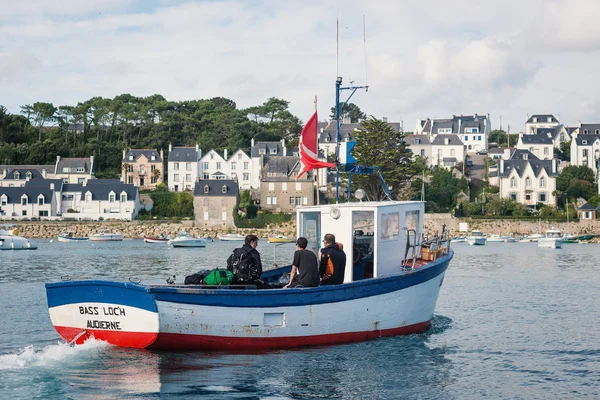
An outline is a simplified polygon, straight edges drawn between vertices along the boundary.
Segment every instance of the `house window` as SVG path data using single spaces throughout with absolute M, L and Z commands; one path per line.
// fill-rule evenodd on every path
M 191 174 L 186 174 L 186 181 L 191 181 Z
M 179 163 L 177 162 L 175 163 L 174 164 L 174 170 L 178 171 L 179 169 Z
M 227 193 L 227 187 L 228 186 L 224 185 L 222 187 L 222 193 Z
M 74 199 L 74 195 L 70 194 L 63 194 L 62 197 L 62 201 L 73 201 Z
M 76 172 L 81 173 L 85 172 L 84 168 L 82 167 L 77 167 Z
M 547 197 L 545 192 L 540 192 L 539 195 L 539 202 L 547 202 Z
M 540 179 L 540 187 L 546 187 L 546 185 L 545 178 L 543 177 L 541 178 Z
M 531 199 L 531 192 L 527 192 L 525 195 L 525 199 L 526 201 L 530 201 Z
M 129 184 L 133 184 L 133 178 L 132 176 L 128 176 L 128 182 Z
M 27 210 L 22 210 L 22 216 L 27 216 Z
M 455 149 L 451 149 L 451 157 L 455 157 Z
M 525 184 L 528 189 L 531 185 L 531 181 L 529 177 L 527 177 L 525 181 Z
M 302 186 L 301 182 L 296 182 L 295 185 L 295 189 L 296 191 L 300 191 L 302 190 Z
M 203 175 L 203 179 L 210 179 L 209 173 L 204 173 Z
M 156 169 L 156 165 L 151 165 L 151 172 L 154 172 Z
M 151 155 L 151 161 L 155 161 L 156 159 L 155 155 Z
M 120 199 L 121 202 L 126 202 L 127 200 L 127 195 L 128 194 L 125 193 L 121 194 Z
M 49 214 L 48 210 L 40 210 L 38 216 L 41 217 L 48 217 L 49 215 Z
M 0 201 L 0 205 L 2 206 L 6 206 L 7 204 L 7 199 L 6 197 L 2 197 Z
M 26 172 L 26 177 L 27 179 L 31 179 L 32 177 L 32 173 L 29 171 Z
M 129 158 L 130 161 L 133 161 L 134 159 L 133 155 L 130 155 Z
M 207 162 L 203 162 L 203 168 L 204 170 L 208 170 L 209 168 L 209 163 Z
M 438 158 L 440 158 L 441 160 L 442 156 L 442 150 L 440 149 L 438 149 Z
M 308 203 L 308 199 L 306 196 L 302 198 L 303 202 L 303 205 L 307 205 Z
M 40 195 L 38 198 L 38 205 L 40 205 L 40 206 L 45 204 L 45 200 L 43 195 Z
M 214 159 L 214 153 L 211 153 L 210 155 L 210 159 Z
M 243 179 L 244 181 L 248 181 L 249 179 L 249 175 L 248 173 L 244 173 L 243 175 Z
M 510 200 L 515 201 L 517 201 L 517 194 L 516 192 L 512 192 L 509 194 Z
M 157 182 L 157 178 L 153 176 L 151 178 L 151 184 L 155 184 Z
M 85 178 L 78 178 L 78 182 L 76 183 L 80 184 L 83 184 L 85 182 Z
M 478 139 L 476 140 L 481 141 L 481 136 L 478 136 Z
M 134 169 L 133 165 L 127 165 L 127 172 L 132 173 L 133 173 Z
M 468 141 L 469 137 L 468 135 L 465 135 L 465 141 Z
M 272 155 L 276 155 L 277 153 L 277 148 L 273 148 L 271 149 L 270 150 L 270 154 Z
M 421 139 L 415 139 L 415 145 L 420 145 Z
M 109 202 L 115 202 L 115 194 L 109 194 Z
M 272 197 L 272 204 L 275 205 L 277 204 L 277 197 Z
M 85 197 L 86 202 L 91 202 L 92 200 L 92 195 L 91 193 L 87 193 Z
M 217 162 L 216 165 L 216 169 L 219 170 L 221 169 L 221 162 Z
M 63 178 L 62 181 L 63 179 L 63 183 L 68 184 L 69 182 L 68 178 Z
M 248 170 L 248 162 L 244 162 L 244 170 Z
M 179 174 L 174 174 L 174 181 L 177 182 L 179 181 Z
M 191 163 L 186 163 L 186 171 L 191 171 L 192 167 L 191 169 Z
M 70 168 L 66 167 L 63 167 L 62 169 L 62 173 L 68 173 L 70 172 Z
M 287 191 L 287 182 L 283 182 L 282 185 L 282 189 L 283 191 Z
M 272 182 L 268 183 L 268 190 L 270 191 L 274 191 L 275 189 L 274 184 L 275 183 Z
M 22 197 L 21 201 L 21 205 L 26 205 L 28 204 L 28 200 L 26 196 Z
M 421 156 L 425 156 L 425 150 L 423 149 L 421 149 Z
M 222 211 L 222 220 L 225 221 L 227 220 L 227 213 L 226 211 Z
M 209 220 L 209 213 L 208 211 L 204 211 L 203 216 L 205 221 Z
M 511 178 L 510 185 L 512 187 L 516 187 L 516 180 L 513 176 L 513 178 Z
M 266 198 L 266 203 L 267 205 L 271 205 L 271 198 L 272 197 L 268 196 Z
M 142 165 L 140 167 L 140 174 L 144 174 L 145 172 L 145 167 L 146 166 Z
M 204 187 L 204 193 L 207 194 L 209 193 L 209 187 L 210 186 L 206 185 Z
M 237 163 L 233 162 L 231 164 L 231 170 L 236 170 L 236 164 Z
M 20 179 L 20 175 L 19 172 L 15 172 L 14 175 L 14 179 L 16 180 Z
M 550 148 L 546 147 L 544 149 L 544 155 L 548 155 L 549 153 L 549 149 Z
M 239 161 L 240 160 L 242 159 L 242 153 L 238 153 L 237 157 Z
M 583 157 L 588 157 L 588 150 L 586 149 L 584 149 L 582 153 Z

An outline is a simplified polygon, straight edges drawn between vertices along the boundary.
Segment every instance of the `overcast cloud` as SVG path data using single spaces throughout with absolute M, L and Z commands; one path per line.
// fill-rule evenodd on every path
M 273 95 L 291 101 L 290 110 L 304 121 L 312 114 L 314 94 L 318 96 L 320 120 L 326 118 L 333 103 L 336 71 L 336 13 L 340 19 L 339 73 L 346 82 L 370 86 L 369 93 L 357 92 L 352 100 L 367 113 L 394 121 L 404 120 L 405 130 L 413 130 L 417 118 L 443 118 L 458 114 L 489 113 L 494 127 L 511 125 L 511 132 L 522 131 L 526 113 L 553 113 L 569 126 L 582 122 L 599 122 L 600 80 L 596 78 L 600 55 L 600 2 L 577 0 L 507 0 L 500 2 L 465 0 L 395 1 L 381 0 L 359 1 L 338 1 L 262 1 L 70 0 L 52 1 L 42 0 L 0 1 L 0 103 L 16 114 L 20 106 L 42 100 L 57 105 L 73 104 L 97 96 L 112 97 L 126 92 L 139 97 L 158 93 L 174 101 L 222 96 L 234 100 L 240 108 L 260 104 Z M 364 14 L 366 22 L 366 59 L 362 22 Z

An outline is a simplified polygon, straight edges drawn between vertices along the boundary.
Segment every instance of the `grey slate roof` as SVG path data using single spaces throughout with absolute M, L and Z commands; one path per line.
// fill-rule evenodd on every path
M 295 177 L 299 173 L 301 165 L 299 157 L 288 156 L 286 157 L 269 157 L 264 163 L 262 181 L 295 181 Z M 312 178 L 312 171 L 310 171 L 301 177 L 298 181 L 304 181 Z
M 559 122 L 553 115 L 549 114 L 534 114 L 525 122 L 528 123 L 557 123 Z M 536 119 L 537 117 L 537 122 L 533 122 L 535 117 Z M 548 118 L 550 118 L 550 122 L 548 122 Z
M 496 147 L 492 147 L 494 148 L 491 148 L 487 151 L 491 154 L 503 154 L 506 149 L 507 148 Z
M 257 142 L 251 149 L 251 157 L 253 158 L 260 157 L 261 153 L 268 157 L 271 156 L 283 156 L 283 147 L 281 141 L 270 141 L 266 142 Z
M 595 135 L 600 134 L 600 124 L 581 124 L 581 126 L 579 130 L 579 134 L 588 135 L 593 134 Z
M 577 146 L 591 146 L 595 141 L 596 140 L 600 139 L 600 135 L 577 135 L 576 140 L 575 138 Z
M 596 208 L 590 204 L 588 203 L 586 203 L 579 207 L 578 210 L 587 211 L 592 211 L 596 210 Z
M 55 165 L 0 165 L 0 176 L 6 170 L 15 169 L 36 170 L 41 173 L 43 169 L 44 170 L 48 173 L 52 173 L 53 174 L 55 170 Z
M 58 161 L 55 173 L 58 174 L 66 173 L 81 174 L 90 174 L 92 169 L 90 157 L 86 158 L 62 158 Z M 83 168 L 83 172 L 77 172 L 77 168 Z M 69 171 L 62 172 L 66 167 Z
M 406 135 L 404 139 L 407 144 L 410 145 L 428 145 L 432 143 L 429 140 L 427 135 Z M 417 143 L 417 140 L 419 140 L 419 143 Z
M 485 122 L 487 119 L 487 115 L 473 114 L 475 115 L 462 115 L 458 116 L 454 115 L 451 119 L 427 119 L 422 123 L 423 127 L 423 132 L 427 133 L 438 134 L 439 129 L 447 128 L 451 128 L 453 134 L 465 134 L 465 128 L 478 128 L 480 134 L 481 133 L 485 132 Z
M 533 153 L 528 150 L 518 149 L 514 149 L 516 150 L 511 151 L 509 159 L 525 159 L 525 155 L 527 155 L 527 159 L 529 159 L 538 160 L 539 158 L 533 154 Z
M 36 179 L 44 179 L 42 175 L 38 170 L 34 169 L 27 169 L 15 168 L 13 169 L 7 169 L 6 174 L 5 180 L 9 180 L 26 181 L 29 172 L 31 180 Z
M 552 139 L 545 134 L 539 134 L 535 135 L 522 135 L 521 138 L 523 144 L 551 145 L 553 144 Z
M 197 162 L 199 158 L 195 147 L 172 147 L 168 157 L 169 162 Z
M 62 191 L 65 192 L 82 192 L 83 190 L 83 185 L 81 184 L 64 184 L 63 187 Z
M 162 162 L 159 152 L 154 149 L 130 149 L 126 154 L 125 158 L 122 160 L 125 162 L 129 161 L 130 156 L 133 156 L 135 162 L 140 156 L 145 155 L 149 162 L 154 163 L 158 163 Z M 151 156 L 154 155 L 156 160 L 151 161 Z
M 123 191 L 127 194 L 127 200 L 129 201 L 137 199 L 138 195 L 138 188 L 132 184 L 127 184 L 120 182 L 114 184 L 114 180 L 94 179 L 96 180 L 89 180 L 87 185 L 81 187 L 81 200 L 85 200 L 85 196 L 88 191 L 92 193 L 92 201 L 105 200 L 109 200 L 109 195 L 111 191 L 115 193 L 117 199 L 119 199 L 120 195 Z M 94 181 L 93 185 L 88 183 Z M 74 187 L 76 185 L 69 185 Z
M 435 137 L 435 138 L 432 143 L 432 145 L 446 145 L 445 143 L 445 139 L 449 140 L 448 146 L 453 145 L 464 145 L 463 143 L 458 136 L 459 135 L 453 134 L 440 134 Z
M 518 175 L 522 177 L 528 163 L 531 167 L 535 177 L 538 177 L 542 170 L 546 170 L 547 175 L 550 177 L 554 177 L 558 176 L 558 172 L 552 173 L 552 160 L 548 160 L 530 159 L 526 160 L 520 159 L 510 159 L 504 161 L 504 173 L 499 171 L 499 177 L 508 177 L 512 170 L 516 170 Z
M 43 187 L 47 187 L 49 188 L 51 184 L 55 184 L 54 185 L 55 190 L 61 192 L 65 184 L 63 183 L 62 179 L 35 179 L 37 180 L 32 180 L 25 183 L 25 186 L 30 187 L 36 187 L 40 186 Z
M 196 197 L 204 197 L 208 196 L 212 197 L 239 196 L 239 188 L 238 183 L 233 180 L 199 180 L 195 185 L 193 195 Z M 226 193 L 223 193 L 223 186 L 227 187 L 226 188 Z M 208 193 L 205 193 L 205 187 L 208 187 Z
M 0 187 L 0 197 L 7 195 L 7 204 L 21 204 L 21 199 L 24 194 L 27 195 L 29 203 L 37 203 L 37 200 L 40 194 L 44 196 L 46 203 L 51 203 L 54 191 L 50 189 L 48 184 L 48 187 L 40 186 L 11 187 Z

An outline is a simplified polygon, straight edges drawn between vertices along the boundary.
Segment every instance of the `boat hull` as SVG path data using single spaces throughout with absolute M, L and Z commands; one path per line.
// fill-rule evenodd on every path
M 470 245 L 486 245 L 487 239 L 485 238 L 473 238 L 469 237 L 468 239 L 467 237 L 467 243 Z
M 0 250 L 4 251 L 5 250 L 36 250 L 37 246 L 33 244 L 26 238 L 14 235 L 0 235 Z
M 61 282 L 46 285 L 49 309 L 52 322 L 64 340 L 79 343 L 91 336 L 124 347 L 146 347 L 164 349 L 194 349 L 240 351 L 332 344 L 368 340 L 376 337 L 417 333 L 427 329 L 431 321 L 445 272 L 453 255 L 452 251 L 425 266 L 389 277 L 367 279 L 346 284 L 309 288 L 254 290 L 207 288 L 190 286 L 147 286 L 136 284 L 99 281 Z M 89 307 L 98 307 L 98 315 L 88 315 Z
M 79 242 L 88 241 L 88 238 L 86 237 L 70 237 L 59 235 L 58 234 L 57 239 L 60 242 L 66 243 L 67 242 Z
M 93 241 L 97 242 L 104 241 L 122 241 L 124 237 L 120 234 L 111 234 L 109 235 L 93 235 L 89 237 L 89 241 Z
M 145 243 L 156 244 L 167 244 L 169 241 L 169 239 L 163 239 L 146 237 L 145 236 L 144 241 Z
M 291 238 L 278 238 L 270 237 L 267 239 L 269 243 L 291 243 L 295 242 L 295 239 Z
M 562 246 L 563 240 L 559 238 L 546 238 L 542 239 L 538 239 L 538 247 L 543 248 L 551 248 L 560 249 Z
M 190 239 L 182 240 L 174 239 L 167 242 L 173 247 L 184 247 L 188 248 L 195 247 L 206 247 L 206 242 L 202 239 Z

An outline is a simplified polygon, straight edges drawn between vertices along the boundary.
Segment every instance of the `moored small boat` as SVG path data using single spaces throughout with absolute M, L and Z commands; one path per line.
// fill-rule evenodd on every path
M 472 234 L 466 238 L 468 244 L 471 245 L 485 245 L 487 241 L 485 234 L 478 230 L 474 230 L 470 233 Z
M 245 236 L 238 234 L 225 234 L 227 235 L 219 236 L 219 239 L 222 241 L 243 241 L 245 240 Z
M 289 243 L 297 241 L 295 240 L 297 239 L 287 237 L 283 235 L 279 235 L 272 237 L 268 237 L 268 239 L 267 239 L 269 243 Z
M 62 234 L 57 236 L 57 240 L 64 243 L 71 242 L 79 242 L 88 241 L 89 237 L 76 237 L 74 232 L 70 231 L 66 232 Z
M 543 238 L 538 239 L 538 247 L 545 248 L 550 248 L 561 249 L 563 241 L 562 236 L 560 231 L 555 229 L 547 230 Z
M 206 247 L 206 241 L 201 238 L 195 238 L 186 231 L 182 231 L 174 238 L 168 240 L 168 244 L 174 247 Z
M 123 235 L 119 233 L 112 233 L 111 231 L 107 230 L 100 230 L 98 233 L 90 235 L 89 238 L 90 241 L 122 241 L 123 239 Z
M 28 239 L 18 235 L 18 229 L 14 228 L 15 229 L 0 229 L 0 250 L 36 250 L 37 246 L 31 243 Z M 1 228 L 10 228 L 15 225 L 4 225 L 0 227 Z
M 156 244 L 168 244 L 168 243 L 170 239 L 166 237 L 144 237 L 144 241 L 145 243 Z
M 487 242 L 505 242 L 506 240 L 505 236 L 495 234 L 488 237 L 487 238 Z

